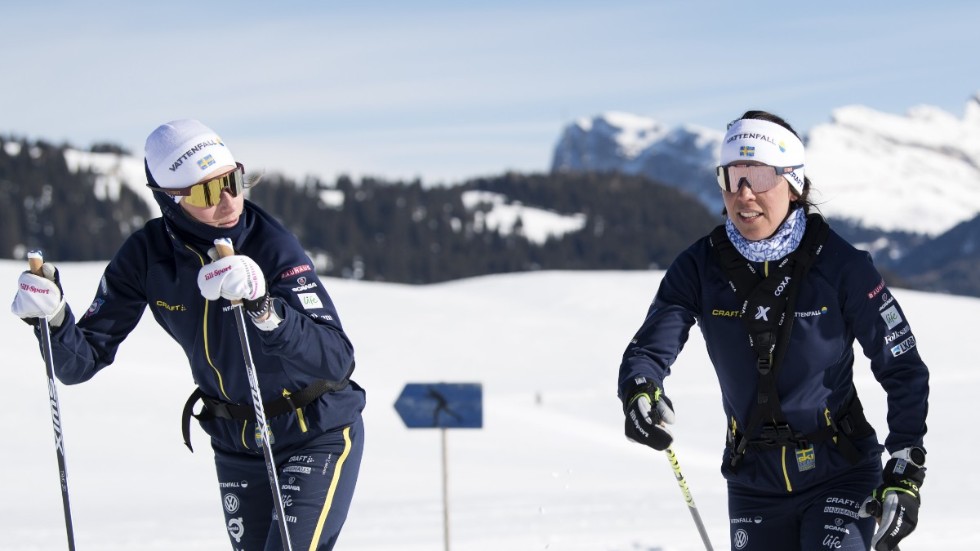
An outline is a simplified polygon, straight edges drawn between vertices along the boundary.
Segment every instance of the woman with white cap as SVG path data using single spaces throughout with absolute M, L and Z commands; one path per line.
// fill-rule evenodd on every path
M 818 214 L 810 214 L 810 180 L 804 176 L 804 145 L 787 121 L 764 111 L 749 111 L 728 126 L 716 174 L 725 205 L 726 222 L 679 255 L 665 274 L 645 320 L 624 353 L 617 385 L 626 416 L 627 438 L 663 451 L 674 439 L 665 425 L 674 422 L 674 410 L 664 391 L 664 382 L 694 323 L 698 323 L 722 390 L 728 437 L 722 471 L 728 485 L 731 545 L 739 551 L 893 550 L 916 526 L 924 472 L 928 373 L 905 315 L 868 255 L 846 243 Z M 887 393 L 889 431 L 883 446 L 865 417 L 853 383 L 854 338 L 870 361 L 872 371 Z M 884 447 L 891 455 L 883 471 L 880 461 Z
M 332 550 L 347 515 L 362 457 L 364 391 L 350 378 L 354 368 L 353 350 L 330 297 L 298 240 L 275 219 L 245 198 L 244 166 L 236 161 L 220 136 L 197 120 L 182 119 L 161 125 L 148 136 L 145 148 L 146 177 L 163 214 L 132 234 L 108 264 L 90 308 L 77 320 L 63 298 L 57 268 L 44 263 L 40 275 L 24 272 L 11 310 L 18 316 L 34 323 L 40 316 L 49 319 L 55 373 L 64 384 L 82 383 L 113 362 L 117 349 L 148 308 L 158 324 L 184 349 L 197 387 L 185 407 L 183 426 L 185 442 L 190 448 L 189 419 L 195 416 L 211 439 L 227 530 L 234 549 L 282 549 L 282 539 L 274 514 L 275 504 L 235 315 L 227 300 L 240 301 L 249 318 L 244 324 L 268 422 L 269 443 L 279 477 L 285 520 L 293 549 Z M 220 256 L 214 247 L 217 239 L 230 240 L 234 254 Z M 199 413 L 193 414 L 197 401 L 203 402 Z

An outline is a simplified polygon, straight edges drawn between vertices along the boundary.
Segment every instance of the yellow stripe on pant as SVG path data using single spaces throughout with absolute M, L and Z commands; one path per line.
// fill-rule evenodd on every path
M 310 543 L 309 551 L 315 551 L 322 533 L 323 527 L 327 518 L 342 472 L 346 460 L 351 449 L 350 430 L 349 426 L 343 429 L 344 446 L 344 450 L 336 464 L 330 486 L 327 493 L 326 498 Z

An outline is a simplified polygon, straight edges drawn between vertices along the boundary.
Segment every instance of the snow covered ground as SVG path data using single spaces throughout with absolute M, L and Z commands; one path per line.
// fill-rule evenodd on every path
M 541 272 L 484 277 L 423 287 L 338 280 L 325 280 L 358 353 L 356 378 L 368 391 L 367 442 L 358 490 L 338 549 L 364 551 L 426 551 L 443 549 L 439 431 L 405 429 L 392 405 L 406 382 L 482 382 L 484 390 L 484 429 L 448 432 L 451 548 L 456 550 L 693 551 L 704 548 L 664 455 L 624 440 L 615 383 L 620 354 L 642 319 L 662 272 Z M 84 385 L 59 387 L 77 548 L 81 551 L 215 550 L 229 548 L 206 436 L 195 426 L 192 432 L 198 451 L 192 455 L 182 446 L 179 425 L 181 406 L 193 387 L 181 350 L 147 316 L 120 351 L 115 364 Z M 970 503 L 980 491 L 980 479 L 971 450 L 972 404 L 980 384 L 973 339 L 980 308 L 978 299 L 894 290 L 911 320 L 922 355 L 933 369 L 928 465 L 919 530 L 902 544 L 903 551 L 979 549 L 980 540 Z M 6 357 L 0 394 L 4 446 L 0 446 L 0 550 L 66 550 L 44 366 L 29 328 L 8 313 L 0 319 Z M 725 486 L 719 473 L 724 427 L 716 381 L 696 329 L 666 386 L 678 412 L 675 450 L 715 549 L 728 549 Z M 68 300 L 76 312 L 86 309 L 102 272 L 102 262 L 60 265 Z M 884 431 L 884 396 L 864 362 L 858 362 L 858 386 L 872 422 Z M 22 262 L 0 261 L 0 277 L 11 298 Z

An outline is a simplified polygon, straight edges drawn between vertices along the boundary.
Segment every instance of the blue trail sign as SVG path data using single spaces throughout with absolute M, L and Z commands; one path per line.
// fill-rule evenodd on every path
M 404 388 L 394 405 L 396 410 L 408 428 L 482 428 L 483 417 L 482 410 L 482 385 L 478 383 L 408 383 Z

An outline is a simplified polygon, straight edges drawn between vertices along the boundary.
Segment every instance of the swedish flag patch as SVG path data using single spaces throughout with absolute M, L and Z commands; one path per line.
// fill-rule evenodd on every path
M 802 449 L 797 449 L 795 452 L 799 472 L 815 469 L 815 453 L 813 447 L 812 446 Z
M 203 170 L 215 164 L 216 162 L 211 154 L 209 154 L 197 161 L 198 166 Z

